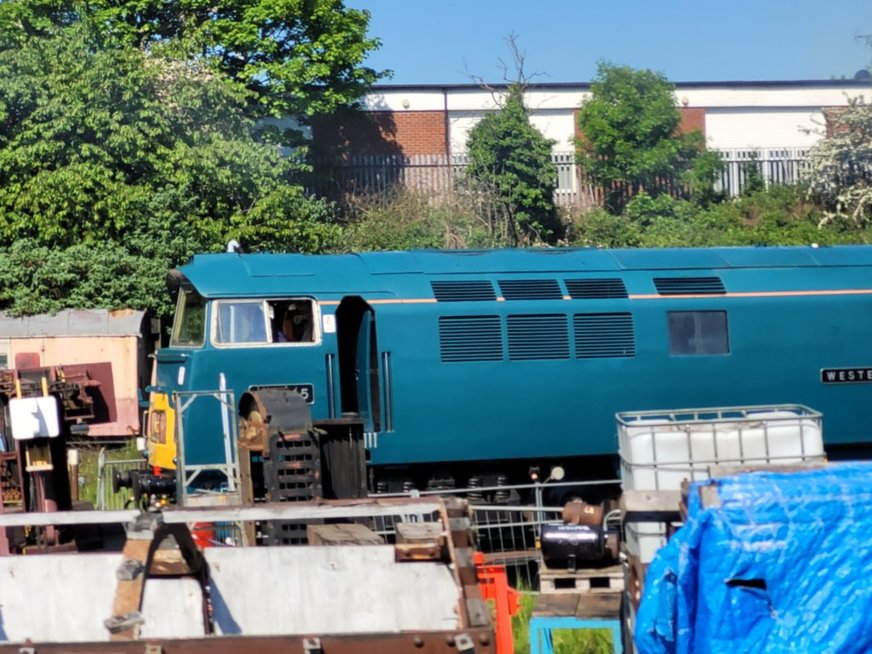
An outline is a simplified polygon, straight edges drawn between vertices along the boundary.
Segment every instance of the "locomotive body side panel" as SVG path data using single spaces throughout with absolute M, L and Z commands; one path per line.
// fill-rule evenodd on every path
M 181 271 L 209 302 L 209 334 L 202 346 L 160 352 L 157 385 L 170 390 L 217 389 L 221 374 L 239 399 L 245 391 L 264 386 L 311 387 L 311 410 L 316 422 L 351 412 L 365 420 L 372 465 L 383 466 L 482 461 L 555 459 L 616 454 L 614 416 L 617 412 L 735 405 L 804 404 L 822 412 L 827 444 L 869 443 L 872 406 L 866 399 L 870 387 L 865 383 L 824 383 L 822 370 L 851 369 L 854 382 L 862 369 L 872 366 L 872 344 L 866 333 L 872 321 L 872 247 L 836 248 L 742 248 L 648 251 L 532 251 L 379 253 L 364 255 L 214 255 L 199 257 Z M 215 306 L 227 299 L 309 297 L 318 309 L 318 340 L 301 347 L 276 345 L 223 347 L 215 343 Z M 191 415 L 186 431 L 192 460 L 208 459 L 215 448 L 214 420 Z

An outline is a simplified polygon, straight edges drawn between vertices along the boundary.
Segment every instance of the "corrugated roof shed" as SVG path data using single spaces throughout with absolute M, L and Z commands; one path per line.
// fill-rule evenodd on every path
M 95 309 L 91 310 L 64 310 L 52 315 L 45 314 L 17 317 L 10 317 L 4 312 L 0 312 L 0 338 L 82 337 L 93 336 L 133 336 L 141 333 L 145 312 L 127 309 L 117 310 Z

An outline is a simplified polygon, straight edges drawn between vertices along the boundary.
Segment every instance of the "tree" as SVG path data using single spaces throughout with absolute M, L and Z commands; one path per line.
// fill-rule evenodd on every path
M 552 241 L 560 236 L 553 195 L 556 184 L 556 170 L 551 160 L 552 141 L 546 138 L 530 123 L 528 113 L 523 101 L 524 87 L 521 82 L 511 84 L 501 109 L 484 117 L 470 131 L 468 138 L 469 162 L 466 173 L 477 190 L 495 198 L 498 214 L 502 217 L 508 243 L 514 245 L 539 241 Z
M 872 106 L 860 98 L 850 100 L 849 107 L 831 114 L 830 133 L 819 141 L 810 151 L 810 168 L 807 178 L 810 195 L 824 206 L 827 212 L 823 220 L 827 222 L 837 219 L 846 219 L 857 226 L 866 226 L 872 219 Z
M 387 74 L 362 65 L 368 53 L 379 46 L 379 40 L 366 36 L 370 12 L 346 8 L 341 0 L 217 0 L 205 3 L 200 0 L 141 0 L 134 2 L 103 0 L 7 0 L 0 4 L 0 47 L 51 34 L 78 21 L 87 21 L 99 35 L 99 47 L 106 49 L 128 46 L 144 51 L 165 54 L 185 60 L 200 60 L 249 92 L 253 114 L 306 119 L 355 102 L 369 85 Z
M 88 22 L 78 21 L 17 42 L 10 38 L 0 60 L 0 239 L 17 246 L 0 251 L 3 262 L 22 261 L 22 273 L 0 277 L 0 306 L 23 312 L 31 309 L 98 306 L 166 309 L 161 291 L 154 291 L 153 275 L 186 260 L 195 251 L 220 249 L 232 237 L 252 248 L 313 250 L 331 246 L 339 237 L 328 204 L 305 197 L 302 186 L 307 167 L 255 138 L 256 124 L 249 116 L 245 92 L 201 61 L 176 59 L 126 46 L 101 49 L 99 36 Z M 114 280 L 101 291 L 87 290 L 96 280 Z M 25 301 L 29 291 L 38 301 Z
M 626 66 L 617 66 L 603 62 L 598 65 L 597 77 L 592 84 L 589 98 L 584 101 L 579 112 L 578 125 L 582 135 L 578 142 L 579 152 L 578 161 L 593 183 L 604 190 L 607 208 L 614 213 L 620 213 L 627 198 L 643 190 L 654 197 L 668 188 L 668 181 L 681 178 L 692 167 L 694 156 L 704 150 L 704 142 L 700 133 L 679 134 L 681 117 L 673 96 L 674 88 L 663 75 L 649 70 L 635 70 Z

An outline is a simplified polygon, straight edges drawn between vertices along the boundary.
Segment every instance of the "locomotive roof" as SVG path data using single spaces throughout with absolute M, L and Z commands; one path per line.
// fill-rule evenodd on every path
M 643 249 L 550 248 L 477 250 L 424 250 L 317 255 L 278 253 L 226 253 L 197 255 L 179 270 L 202 295 L 209 297 L 266 296 L 298 292 L 369 293 L 394 293 L 408 277 L 469 275 L 482 276 L 496 275 L 623 272 L 628 271 L 671 271 L 716 270 L 746 268 L 804 268 L 872 266 L 872 246 L 824 246 Z

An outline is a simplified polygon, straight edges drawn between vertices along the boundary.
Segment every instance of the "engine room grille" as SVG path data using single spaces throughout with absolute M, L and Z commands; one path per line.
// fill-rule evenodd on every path
M 492 301 L 496 299 L 496 295 L 492 283 L 486 280 L 474 281 L 434 281 L 430 283 L 435 298 L 440 302 L 485 301 Z
M 575 335 L 576 358 L 583 358 L 635 357 L 635 348 L 634 327 L 631 313 L 601 313 L 597 314 L 575 314 L 573 320 Z
M 440 317 L 439 323 L 440 353 L 442 362 L 489 361 L 495 361 L 503 359 L 503 350 L 500 320 L 498 316 L 459 316 L 457 317 Z
M 599 279 L 584 279 L 564 280 L 570 296 L 574 299 L 620 299 L 627 298 L 628 294 L 623 280 L 616 278 L 603 278 Z
M 507 319 L 507 325 L 509 356 L 510 360 L 549 359 L 569 359 L 569 344 L 568 323 L 566 315 L 510 315 Z
M 541 279 L 539 280 L 500 280 L 498 282 L 502 296 L 507 300 L 560 300 L 563 296 L 557 280 L 551 279 Z
M 681 278 L 654 278 L 654 285 L 659 295 L 707 294 L 715 295 L 726 293 L 722 280 L 718 277 L 683 277 Z

